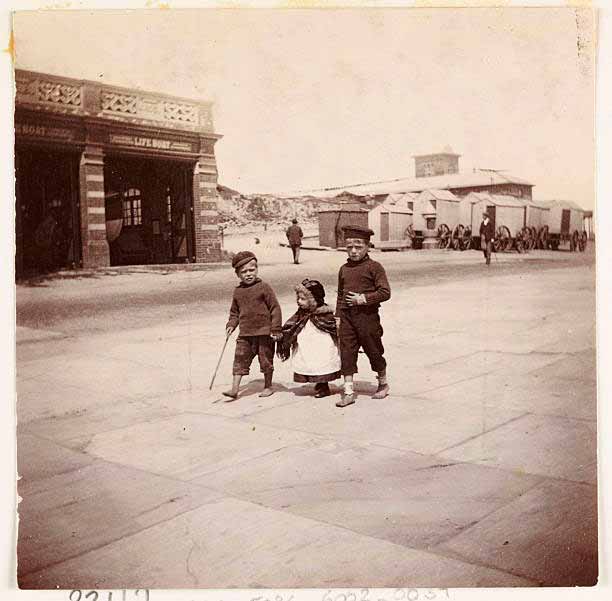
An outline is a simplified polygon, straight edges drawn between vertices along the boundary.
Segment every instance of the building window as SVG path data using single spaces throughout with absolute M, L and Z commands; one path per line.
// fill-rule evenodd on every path
M 169 223 L 173 222 L 172 221 L 172 200 L 171 196 L 170 189 L 168 186 L 166 189 L 166 221 Z
M 123 202 L 123 226 L 133 226 L 142 224 L 141 201 L 140 190 L 136 188 L 130 188 L 124 193 Z

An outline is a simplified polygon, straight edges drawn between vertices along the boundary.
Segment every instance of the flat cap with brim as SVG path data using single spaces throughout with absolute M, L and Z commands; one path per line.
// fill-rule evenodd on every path
M 257 261 L 255 254 L 250 251 L 239 251 L 232 259 L 232 267 L 236 270 L 238 269 L 247 263 L 253 260 Z
M 374 235 L 374 231 L 367 227 L 362 226 L 358 225 L 347 225 L 342 227 L 343 234 L 345 239 L 351 238 L 356 239 L 362 239 L 368 241 L 370 240 L 370 237 Z

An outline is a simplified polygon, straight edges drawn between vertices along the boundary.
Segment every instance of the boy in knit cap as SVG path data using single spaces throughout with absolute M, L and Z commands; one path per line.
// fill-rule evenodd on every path
M 264 375 L 264 389 L 259 396 L 266 397 L 273 394 L 272 385 L 274 350 L 275 341 L 281 339 L 282 323 L 281 309 L 275 294 L 269 285 L 258 278 L 258 267 L 256 255 L 249 251 L 242 251 L 233 256 L 232 265 L 240 281 L 239 285 L 235 288 L 229 317 L 226 327 L 226 336 L 230 336 L 238 325 L 240 329 L 236 345 L 233 367 L 233 378 L 231 390 L 222 393 L 234 400 L 238 397 L 240 383 L 243 375 L 248 375 L 252 361 L 257 355 L 261 371 Z
M 341 267 L 339 272 L 336 316 L 339 320 L 339 337 L 341 361 L 341 370 L 344 377 L 344 393 L 335 406 L 344 407 L 354 403 L 353 377 L 357 371 L 357 360 L 360 347 L 364 349 L 373 370 L 377 373 L 378 387 L 372 398 L 379 399 L 385 398 L 389 393 L 382 339 L 383 331 L 380 321 L 379 311 L 380 303 L 389 299 L 391 295 L 390 286 L 384 269 L 380 263 L 371 259 L 368 254 L 370 237 L 374 232 L 367 227 L 346 225 L 343 229 L 348 259 Z

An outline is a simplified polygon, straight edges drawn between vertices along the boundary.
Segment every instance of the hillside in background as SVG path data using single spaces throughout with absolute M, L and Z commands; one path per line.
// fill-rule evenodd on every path
M 218 184 L 218 207 L 220 218 L 220 223 L 227 228 L 251 226 L 260 226 L 264 224 L 272 229 L 279 227 L 286 227 L 294 217 L 302 224 L 315 224 L 317 220 L 317 210 L 325 208 L 329 208 L 337 204 L 332 201 L 322 199 L 311 196 L 297 196 L 292 198 L 278 197 L 271 194 L 251 194 L 247 195 Z

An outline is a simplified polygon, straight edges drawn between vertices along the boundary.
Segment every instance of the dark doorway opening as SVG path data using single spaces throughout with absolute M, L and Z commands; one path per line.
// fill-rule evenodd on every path
M 17 277 L 25 277 L 29 275 L 79 266 L 81 261 L 80 224 L 78 201 L 78 185 L 79 153 L 25 146 L 16 148 L 15 157 L 16 183 L 16 251 L 15 264 Z
M 492 224 L 494 233 L 496 230 L 496 206 L 494 205 L 489 205 L 486 207 L 486 211 L 488 214 Z
M 193 260 L 193 237 L 192 201 L 193 163 L 181 161 L 144 159 L 119 156 L 105 157 L 104 181 L 105 187 L 107 235 L 109 243 L 111 265 L 187 263 Z

